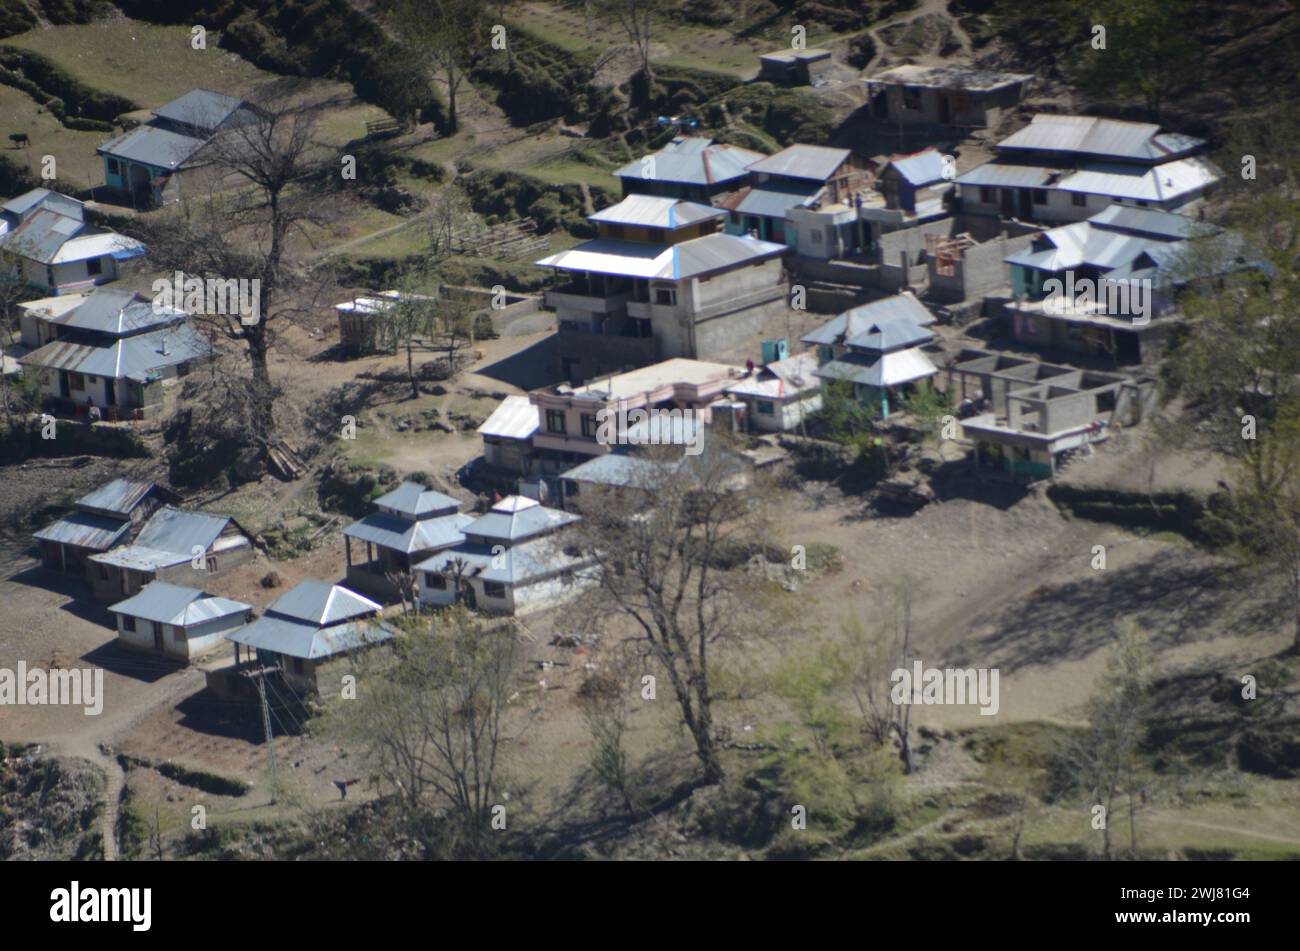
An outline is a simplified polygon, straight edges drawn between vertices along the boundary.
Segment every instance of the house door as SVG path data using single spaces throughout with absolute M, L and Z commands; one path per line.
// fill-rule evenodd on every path
M 472 585 L 467 581 L 460 581 L 460 601 L 467 607 L 472 610 L 476 608 L 476 594 Z
M 66 398 L 70 398 L 70 388 L 68 374 L 64 371 L 59 371 L 59 388 L 61 397 Z
M 152 624 L 153 634 L 153 640 L 155 649 L 162 651 L 164 648 L 164 643 L 162 625 L 155 622 Z
M 1013 190 L 1008 188 L 1001 189 L 1001 213 L 1002 217 L 1007 218 L 1015 217 L 1015 194 Z
M 1020 188 L 1017 192 L 1019 200 L 1019 217 L 1028 219 L 1032 217 L 1032 193 L 1030 189 L 1024 188 Z
M 939 100 L 939 111 L 941 124 L 949 124 L 951 121 L 951 113 L 950 102 L 946 95 L 940 95 Z
M 117 402 L 115 388 L 115 382 L 111 379 L 106 379 L 105 384 L 106 404 L 113 407 Z
M 1140 351 L 1139 334 L 1131 331 L 1115 331 L 1115 337 L 1117 362 L 1123 364 L 1131 364 L 1140 362 Z

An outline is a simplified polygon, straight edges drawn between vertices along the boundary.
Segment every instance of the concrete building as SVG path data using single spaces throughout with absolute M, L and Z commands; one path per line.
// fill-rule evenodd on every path
M 864 404 L 879 410 L 881 417 L 889 416 L 918 383 L 935 375 L 938 371 L 922 348 L 933 341 L 935 335 L 925 328 L 935 319 L 912 294 L 902 294 L 849 310 L 801 338 L 804 343 L 815 347 L 819 364 L 816 374 L 824 384 L 843 382 L 851 385 L 855 397 Z
M 412 482 L 404 483 L 374 501 L 376 511 L 344 529 L 346 572 L 347 583 L 354 588 L 383 598 L 396 599 L 400 594 L 390 578 L 394 576 L 409 579 L 412 565 L 436 552 L 451 547 L 465 540 L 461 530 L 474 518 L 459 512 L 460 504 L 456 499 Z M 353 560 L 353 541 L 364 548 L 365 560 Z
M 777 50 L 760 56 L 759 80 L 785 86 L 819 85 L 823 83 L 833 64 L 831 50 L 818 48 L 806 49 L 789 49 Z
M 1038 114 L 1029 125 L 995 145 L 995 158 L 957 177 L 962 213 L 1052 223 L 1085 220 L 1115 203 L 1187 213 L 1222 175 L 1196 153 L 1205 147 L 1204 139 L 1161 131 L 1158 125 L 1094 117 Z
M 139 241 L 86 223 L 82 201 L 40 187 L 0 205 L 0 266 L 10 273 L 21 277 L 27 285 L 52 295 L 76 293 L 117 279 L 123 263 L 143 256 L 147 249 Z
M 72 511 L 32 535 L 40 549 L 41 561 L 45 567 L 75 576 L 85 576 L 90 558 L 131 540 L 138 527 L 160 506 L 180 502 L 179 496 L 170 490 L 151 482 L 115 479 L 77 500 Z
M 953 128 L 985 128 L 995 126 L 1007 112 L 1019 104 L 1033 79 L 1032 75 L 947 65 L 930 66 L 902 65 L 878 73 L 866 80 L 872 118 L 885 122 L 910 127 L 928 127 L 941 131 Z
M 190 325 L 187 313 L 171 308 L 159 307 L 129 291 L 101 287 L 83 297 L 75 307 L 59 312 L 31 309 L 23 311 L 22 339 L 36 341 L 36 348 L 18 360 L 50 405 L 63 412 L 85 413 L 92 406 L 109 419 L 144 418 L 156 414 L 170 381 L 188 374 L 195 363 L 211 358 L 212 344 Z
M 850 221 L 852 213 L 845 219 L 844 209 L 852 207 L 854 196 L 868 188 L 873 172 L 871 163 L 847 149 L 796 144 L 749 165 L 750 185 L 717 202 L 730 213 L 727 225 L 728 233 L 749 235 L 759 239 L 785 243 L 797 251 L 819 257 L 825 256 L 815 244 L 819 235 L 814 234 L 805 248 L 796 229 L 786 222 L 793 210 L 817 206 L 824 214 Z
M 223 634 L 247 623 L 252 617 L 252 606 L 238 601 L 217 597 L 197 589 L 155 580 L 132 597 L 110 606 L 108 610 L 115 615 L 119 641 L 126 646 L 147 650 L 188 661 L 198 655 L 217 646 L 223 639 Z
M 295 691 L 315 694 L 326 686 L 338 689 L 348 655 L 395 640 L 394 631 L 381 621 L 382 609 L 380 605 L 342 586 L 310 579 L 300 583 L 280 597 L 258 618 L 245 626 L 227 632 L 224 636 L 235 645 L 236 666 L 252 662 L 263 667 L 278 667 L 286 683 Z M 250 661 L 244 661 L 240 655 L 241 646 L 249 652 Z
M 744 406 L 743 420 L 738 428 L 746 432 L 783 432 L 798 429 L 809 416 L 822 406 L 821 379 L 816 375 L 819 367 L 816 352 L 805 352 L 767 363 L 742 379 L 726 386 L 724 392 L 727 398 Z
M 230 516 L 185 511 L 165 505 L 157 510 L 141 527 L 133 542 L 90 557 L 90 579 L 95 597 L 102 601 L 114 602 L 133 595 L 152 581 L 161 580 L 185 586 L 219 574 L 252 559 L 255 553 L 251 536 Z
M 515 495 L 505 498 L 464 528 L 465 541 L 416 565 L 420 602 L 433 606 L 444 606 L 459 602 L 485 613 L 521 615 L 559 605 L 595 583 L 594 560 L 583 554 L 564 538 L 564 529 L 579 521 L 578 515 L 539 505 L 538 501 Z
M 783 302 L 786 288 L 781 258 L 786 246 L 718 232 L 726 212 L 707 206 L 658 196 L 634 195 L 588 218 L 598 229 L 599 237 L 535 262 L 565 276 L 567 282 L 545 292 L 546 304 L 557 312 L 560 372 L 573 383 L 600 375 L 676 357 L 703 358 L 730 348 Z
M 743 187 L 749 180 L 748 166 L 764 158 L 762 153 L 723 143 L 716 143 L 707 138 L 678 136 L 660 151 L 642 157 L 614 171 L 622 186 L 624 198 L 636 194 L 655 195 L 710 205 L 719 196 Z
M 135 208 L 148 208 L 181 200 L 182 181 L 201 179 L 210 171 L 210 156 L 204 156 L 204 150 L 217 134 L 259 121 L 255 108 L 239 99 L 203 89 L 194 89 L 153 111 L 151 119 L 102 145 L 95 151 L 103 157 L 106 188 L 129 199 Z

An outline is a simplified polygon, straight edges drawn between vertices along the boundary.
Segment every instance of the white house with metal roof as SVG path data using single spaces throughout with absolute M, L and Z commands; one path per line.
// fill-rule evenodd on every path
M 796 429 L 822 405 L 821 381 L 817 374 L 819 364 L 816 352 L 808 351 L 768 363 L 725 387 L 724 392 L 727 399 L 745 404 L 745 428 L 750 431 L 765 432 L 782 432 Z
M 848 310 L 800 339 L 804 343 L 817 348 L 819 364 L 816 374 L 825 384 L 843 380 L 852 386 L 854 395 L 864 404 L 879 408 L 881 416 L 889 416 L 916 383 L 934 376 L 938 371 L 922 348 L 933 341 L 934 333 L 925 328 L 935 320 L 927 309 L 908 292 Z
M 37 347 L 19 359 L 26 375 L 35 381 L 44 397 L 61 409 L 82 412 L 92 406 L 111 418 L 143 418 L 158 411 L 168 381 L 186 375 L 195 363 L 209 359 L 214 351 L 210 342 L 190 324 L 188 315 L 179 309 L 159 306 L 130 291 L 100 287 L 80 299 L 75 307 L 64 310 L 28 309 L 22 315 L 22 335 Z
M 215 596 L 198 589 L 155 580 L 129 598 L 112 605 L 108 609 L 115 617 L 119 641 L 126 646 L 148 650 L 188 660 L 219 645 L 224 633 L 246 624 L 252 617 L 251 606 L 242 602 Z
M 464 542 L 416 564 L 420 602 L 433 606 L 444 606 L 459 602 L 482 612 L 521 615 L 555 606 L 572 597 L 595 582 L 593 560 L 584 555 L 565 538 L 564 529 L 578 521 L 580 516 L 541 505 L 535 500 L 516 495 L 500 500 L 486 513 L 463 528 Z
M 161 580 L 182 584 L 203 580 L 251 560 L 255 553 L 251 536 L 230 516 L 181 510 L 170 505 L 157 510 L 140 529 L 133 542 L 90 557 L 90 579 L 95 596 L 102 601 L 116 601 L 133 594 L 152 581 Z
M 598 230 L 598 237 L 534 262 L 553 269 L 567 281 L 546 291 L 545 304 L 557 311 L 561 372 L 572 382 L 582 382 L 603 373 L 675 357 L 702 358 L 735 346 L 736 336 L 754 321 L 763 319 L 786 295 L 781 257 L 788 249 L 783 245 L 719 232 L 727 212 L 708 206 L 665 197 L 635 194 L 589 217 Z
M 286 683 L 295 690 L 316 693 L 321 687 L 326 665 L 350 654 L 394 640 L 394 630 L 383 622 L 381 605 L 340 585 L 309 579 L 292 588 L 271 604 L 261 616 L 245 626 L 226 632 L 224 637 L 235 645 L 236 667 L 242 663 L 241 647 L 262 665 L 278 667 Z
M 1097 117 L 1040 114 L 1026 127 L 995 145 L 995 158 L 956 177 L 963 213 L 1044 222 L 1066 222 L 1086 219 L 1115 203 L 1187 213 L 1222 176 L 1218 169 L 1195 154 L 1204 148 L 1204 140 L 1180 134 L 1162 132 L 1159 125 Z
M 656 195 L 708 204 L 717 196 L 745 185 L 749 179 L 748 166 L 764 157 L 762 153 L 701 137 L 676 137 L 663 149 L 637 159 L 611 173 L 622 182 L 624 198 L 634 194 Z
M 376 511 L 344 529 L 346 574 L 349 585 L 381 597 L 397 597 L 400 593 L 391 579 L 395 577 L 409 578 L 412 565 L 434 553 L 454 546 L 465 539 L 460 530 L 475 519 L 459 512 L 460 504 L 456 499 L 413 482 L 404 483 L 375 500 Z M 358 544 L 358 557 L 354 562 L 353 543 Z
M 152 119 L 101 145 L 96 151 L 103 157 L 106 188 L 130 198 L 137 208 L 150 207 L 180 200 L 180 182 L 208 164 L 202 152 L 216 134 L 258 121 L 256 109 L 240 99 L 204 89 L 194 89 L 152 111 Z
M 161 505 L 177 503 L 180 499 L 175 493 L 154 483 L 118 478 L 75 500 L 72 511 L 32 534 L 39 547 L 41 560 L 46 567 L 71 575 L 85 576 L 89 558 L 129 541 L 137 527 Z
M 802 246 L 799 231 L 789 226 L 787 219 L 794 210 L 816 206 L 832 209 L 852 209 L 855 195 L 866 190 L 870 182 L 872 165 L 848 149 L 802 144 L 794 144 L 749 166 L 750 186 L 718 202 L 730 212 L 727 230 L 734 234 L 748 234 L 760 239 L 783 242 L 801 252 L 821 257 L 816 248 Z M 853 213 L 849 210 L 847 220 L 853 220 Z
M 139 241 L 86 223 L 82 201 L 39 187 L 0 206 L 0 266 L 21 277 L 30 286 L 53 295 L 75 293 L 118 279 L 120 264 L 146 254 L 146 247 Z

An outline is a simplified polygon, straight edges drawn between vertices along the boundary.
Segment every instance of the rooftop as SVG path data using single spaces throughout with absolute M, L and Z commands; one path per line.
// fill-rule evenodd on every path
M 376 506 L 416 518 L 423 518 L 436 513 L 452 514 L 459 509 L 460 503 L 457 499 L 414 482 L 406 481 L 396 488 L 374 500 Z
M 673 358 L 649 366 L 600 379 L 572 389 L 573 394 L 585 394 L 607 399 L 624 399 L 676 385 L 706 386 L 734 378 L 740 371 L 739 367 L 685 358 Z
M 748 166 L 764 157 L 762 153 L 723 143 L 714 143 L 708 138 L 685 137 L 676 139 L 662 150 L 629 163 L 613 172 L 616 177 L 697 185 L 711 185 L 746 178 Z M 653 158 L 653 162 L 647 162 L 646 158 Z
M 669 246 L 602 238 L 594 239 L 534 262 L 538 266 L 642 278 L 685 279 L 716 271 L 725 270 L 785 254 L 789 250 L 787 246 L 723 233 L 714 233 Z
M 632 194 L 615 204 L 589 216 L 588 221 L 649 227 L 673 230 L 696 224 L 702 221 L 724 217 L 726 212 L 716 208 L 675 198 L 648 195 Z
M 777 176 L 826 181 L 852 155 L 851 150 L 804 144 L 794 144 L 749 166 L 751 172 Z
M 962 89 L 975 92 L 991 91 L 1033 80 L 1033 75 L 947 65 L 925 66 L 908 64 L 897 66 L 870 77 L 869 81 L 889 84 L 940 89 Z
M 190 626 L 222 617 L 247 613 L 252 607 L 242 602 L 214 596 L 201 590 L 154 580 L 132 597 L 110 606 L 110 611 L 160 623 L 181 626 Z
M 482 436 L 515 439 L 529 439 L 539 428 L 538 410 L 527 396 L 511 395 L 505 398 L 477 430 Z
M 153 111 L 153 115 L 161 118 L 183 123 L 207 130 L 215 130 L 244 104 L 240 99 L 201 88 L 191 90 Z
M 1123 159 L 1146 162 L 1162 162 L 1172 158 L 1188 154 L 1204 145 L 1204 140 L 1178 134 L 1161 134 L 1159 125 L 1098 117 L 1047 114 L 1041 113 L 1034 116 L 1030 124 L 997 144 L 999 150 L 1026 150 L 1090 155 L 1110 159 Z

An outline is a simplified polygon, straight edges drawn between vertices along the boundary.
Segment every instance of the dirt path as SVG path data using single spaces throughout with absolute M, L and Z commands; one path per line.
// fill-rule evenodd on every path
M 881 35 L 881 31 L 931 15 L 935 15 L 947 21 L 948 27 L 961 44 L 961 56 L 968 59 L 974 54 L 969 36 L 949 11 L 947 0 L 923 0 L 922 4 L 906 15 L 867 30 L 876 51 L 861 73 L 867 76 L 872 75 L 882 59 L 893 52 L 892 47 Z M 937 55 L 936 48 L 919 57 L 908 57 L 919 61 L 919 65 L 932 65 L 944 60 Z
M 1227 833 L 1237 836 L 1243 836 L 1283 843 L 1289 845 L 1300 847 L 1300 838 L 1272 834 L 1250 829 L 1233 826 L 1227 826 L 1155 813 L 1148 816 L 1151 820 L 1199 828 L 1207 830 Z

